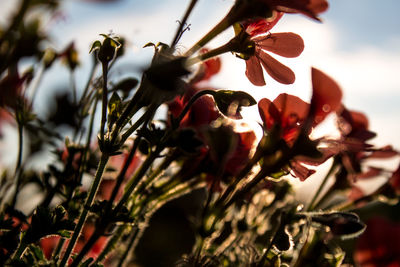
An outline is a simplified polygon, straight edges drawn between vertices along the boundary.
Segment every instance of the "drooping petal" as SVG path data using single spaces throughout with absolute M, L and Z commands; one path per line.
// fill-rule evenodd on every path
M 399 155 L 399 152 L 393 149 L 393 148 L 390 144 L 379 149 L 377 149 L 371 153 L 368 157 L 370 159 L 384 159 L 391 158 L 395 156 Z
M 323 12 L 327 10 L 328 6 L 328 2 L 325 0 L 261 0 L 268 4 L 272 8 L 278 11 L 289 13 L 301 13 L 309 17 L 319 21 L 318 14 Z
M 296 57 L 300 55 L 304 49 L 304 43 L 302 38 L 298 35 L 294 33 L 288 32 L 281 33 L 275 33 L 260 37 L 251 38 L 255 43 L 263 49 L 279 55 L 285 57 Z
M 262 120 L 264 124 L 264 126 L 267 130 L 272 128 L 271 127 L 275 124 L 280 123 L 280 117 L 281 117 L 280 113 L 274 104 L 269 100 L 265 98 L 264 98 L 259 101 L 258 106 L 259 112 Z
M 259 60 L 256 56 L 252 56 L 247 60 L 246 61 L 246 75 L 250 82 L 255 85 L 257 86 L 261 86 L 265 85 L 265 82 L 261 65 L 260 64 Z
M 294 176 L 298 178 L 302 181 L 304 181 L 310 176 L 316 172 L 317 171 L 309 169 L 297 161 L 295 160 L 293 160 L 290 164 L 291 168 L 291 172 L 292 171 Z
M 283 84 L 290 84 L 294 83 L 295 79 L 295 75 L 292 70 L 275 59 L 266 53 L 261 50 L 256 50 L 256 56 L 259 58 L 262 65 L 269 75 L 277 81 Z
M 336 82 L 331 78 L 316 68 L 312 68 L 312 79 L 313 91 L 312 95 L 311 104 L 310 116 L 314 118 L 314 123 L 318 124 L 324 120 L 329 113 L 337 111 L 341 106 L 342 92 L 340 88 Z

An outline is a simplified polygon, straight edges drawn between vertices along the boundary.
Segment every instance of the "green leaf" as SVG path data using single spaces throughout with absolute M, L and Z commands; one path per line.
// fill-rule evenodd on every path
M 39 207 L 35 210 L 31 220 L 31 226 L 26 232 L 22 240 L 25 244 L 29 244 L 34 243 L 38 241 L 42 238 L 49 235 L 63 235 L 66 233 L 63 231 L 73 230 L 75 226 L 74 222 L 67 219 L 65 210 L 61 205 L 52 210 L 46 207 Z
M 138 83 L 138 79 L 131 77 L 127 77 L 129 78 L 126 78 L 117 83 L 112 89 L 114 91 L 120 90 L 120 91 L 128 93 L 134 88 L 136 87 Z
M 97 40 L 94 42 L 93 43 L 90 49 L 89 53 L 91 53 L 96 50 L 99 50 L 101 46 L 101 42 L 98 40 Z
M 364 232 L 366 226 L 359 218 L 355 213 L 345 212 L 331 212 L 333 213 L 311 214 L 311 220 L 318 223 L 329 227 L 332 234 L 341 238 L 344 239 L 354 238 L 357 237 Z
M 217 90 L 215 94 L 213 95 L 218 108 L 223 114 L 229 117 L 237 118 L 238 113 L 243 106 L 245 107 L 255 105 L 257 102 L 252 96 L 247 93 L 242 91 L 222 90 Z
M 108 122 L 110 128 L 114 123 L 120 116 L 123 110 L 123 108 L 122 101 L 117 92 L 113 92 L 113 93 L 108 103 L 108 109 L 109 113 L 108 116 Z

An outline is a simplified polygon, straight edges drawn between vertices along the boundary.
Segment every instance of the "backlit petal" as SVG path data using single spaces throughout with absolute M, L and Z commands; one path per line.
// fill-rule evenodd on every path
M 261 51 L 256 52 L 256 54 L 260 60 L 260 61 L 262 65 L 269 75 L 277 81 L 284 84 L 290 84 L 294 83 L 295 79 L 295 75 L 292 70 L 275 59 L 266 53 L 260 50 Z
M 336 82 L 331 78 L 319 70 L 312 67 L 312 76 L 313 92 L 311 102 L 311 109 L 310 116 L 314 116 L 314 122 L 317 124 L 324 120 L 327 115 L 332 112 L 338 111 L 341 106 L 342 92 L 340 88 Z
M 280 123 L 280 113 L 274 104 L 269 100 L 265 98 L 264 98 L 259 101 L 258 106 L 260 116 L 263 122 L 266 129 L 267 130 L 271 129 L 274 124 Z
M 265 82 L 261 65 L 260 64 L 259 60 L 256 56 L 252 56 L 247 60 L 246 61 L 246 75 L 251 83 L 257 86 L 261 86 L 265 85 Z
M 298 35 L 294 33 L 288 32 L 282 33 L 276 33 L 270 34 L 261 38 L 253 38 L 252 40 L 259 46 L 263 49 L 274 53 L 284 57 L 296 57 L 300 55 L 304 49 L 304 43 L 302 38 Z

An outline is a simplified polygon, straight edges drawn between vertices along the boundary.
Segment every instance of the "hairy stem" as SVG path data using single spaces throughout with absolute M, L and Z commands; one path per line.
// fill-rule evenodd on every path
M 75 228 L 72 236 L 69 242 L 68 246 L 59 266 L 61 267 L 65 266 L 72 251 L 80 234 L 87 217 L 90 208 L 93 203 L 96 194 L 101 181 L 102 175 L 104 171 L 107 162 L 109 158 L 108 154 L 103 153 L 100 160 L 96 173 L 95 177 L 87 198 L 85 202 L 83 210 L 81 214 L 78 222 Z

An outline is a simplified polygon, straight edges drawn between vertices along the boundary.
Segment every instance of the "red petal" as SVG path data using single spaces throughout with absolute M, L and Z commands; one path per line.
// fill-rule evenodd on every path
M 311 107 L 310 116 L 313 116 L 315 124 L 317 124 L 324 120 L 329 113 L 337 111 L 341 106 L 342 93 L 340 88 L 336 82 L 331 78 L 319 70 L 312 67 L 312 75 L 313 93 L 311 101 Z
M 308 177 L 315 173 L 317 171 L 309 169 L 302 165 L 298 162 L 294 160 L 290 163 L 291 167 L 291 169 L 293 172 L 295 177 L 299 178 L 301 181 L 305 181 Z
M 263 122 L 266 129 L 266 130 L 271 129 L 274 124 L 280 123 L 280 113 L 274 104 L 269 100 L 265 98 L 264 98 L 259 101 L 258 106 L 259 112 Z
M 356 175 L 356 178 L 366 179 L 375 177 L 381 174 L 382 173 L 382 169 L 381 168 L 377 168 L 375 167 L 369 166 L 368 170 L 359 174 Z
M 295 79 L 295 75 L 292 70 L 261 50 L 256 50 L 256 56 L 259 58 L 262 65 L 269 75 L 277 81 L 284 84 L 290 84 L 294 83 Z
M 259 60 L 256 56 L 252 56 L 247 60 L 246 61 L 246 75 L 251 83 L 257 86 L 261 86 L 265 85 L 265 82 L 261 65 L 260 64 Z
M 317 16 L 318 14 L 323 12 L 327 10 L 328 6 L 328 2 L 325 0 L 264 0 L 264 2 L 268 2 L 271 7 L 278 11 L 289 13 L 301 13 L 314 19 L 319 20 Z
M 393 149 L 393 147 L 389 145 L 386 146 L 382 148 L 378 149 L 377 149 L 368 156 L 369 159 L 373 158 L 378 159 L 384 159 L 393 157 L 399 155 L 399 152 Z
M 299 121 L 300 121 L 304 120 L 307 116 L 309 109 L 309 104 L 305 102 L 301 99 L 299 97 L 283 93 L 278 96 L 273 102 L 282 115 L 282 120 L 288 120 L 290 116 L 296 115 Z
M 259 19 L 250 19 L 245 21 L 241 23 L 247 33 L 251 36 L 253 36 L 261 34 L 266 33 L 271 29 L 273 28 L 283 15 L 283 13 L 282 12 L 278 12 L 274 10 L 272 15 L 270 18 L 264 19 L 265 18 Z
M 302 38 L 298 35 L 294 33 L 288 32 L 282 33 L 276 33 L 265 36 L 253 38 L 252 39 L 255 43 L 263 49 L 274 53 L 284 57 L 296 57 L 300 55 L 304 49 L 304 43 Z

